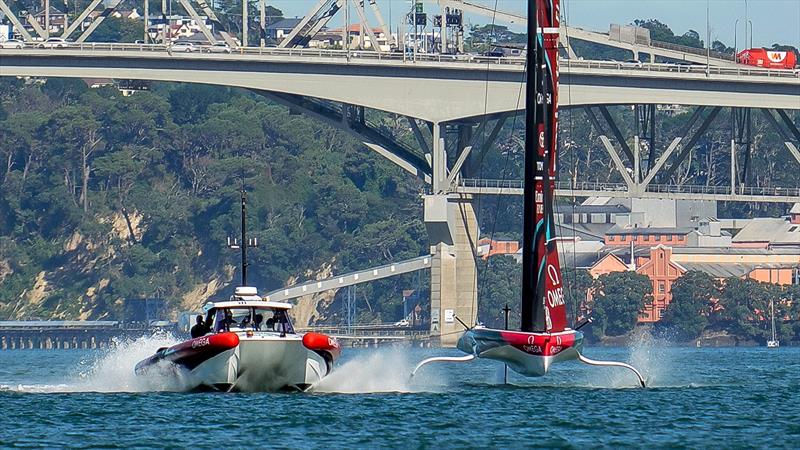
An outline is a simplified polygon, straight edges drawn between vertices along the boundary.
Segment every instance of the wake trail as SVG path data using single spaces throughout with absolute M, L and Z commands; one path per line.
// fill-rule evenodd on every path
M 396 348 L 366 352 L 359 354 L 335 368 L 331 374 L 322 380 L 313 388 L 313 392 L 354 394 L 367 393 L 404 393 L 429 392 L 441 389 L 442 385 L 429 378 L 417 375 L 412 381 L 410 374 L 417 360 L 411 361 L 412 355 L 408 353 L 407 349 Z
M 108 393 L 121 392 L 182 391 L 188 387 L 180 377 L 170 376 L 152 376 L 142 377 L 134 374 L 135 364 L 151 355 L 160 347 L 168 347 L 180 341 L 171 334 L 160 333 L 134 339 L 121 339 L 116 341 L 116 346 L 83 359 L 65 378 L 62 382 L 7 385 L 0 385 L 0 390 L 29 393 L 64 393 L 97 392 Z

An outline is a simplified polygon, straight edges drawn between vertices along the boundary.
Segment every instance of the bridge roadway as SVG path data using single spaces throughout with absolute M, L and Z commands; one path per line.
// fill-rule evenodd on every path
M 524 60 L 517 58 L 490 58 L 471 55 L 417 55 L 415 61 L 402 54 L 382 54 L 374 52 L 310 49 L 243 48 L 231 54 L 169 53 L 162 46 L 130 44 L 82 44 L 63 49 L 0 49 L 0 76 L 108 78 L 202 83 L 231 86 L 307 96 L 366 107 L 439 123 L 523 109 L 524 89 L 522 83 Z M 598 61 L 564 60 L 561 66 L 562 85 L 560 103 L 563 107 L 606 104 L 671 104 L 732 107 L 800 109 L 800 72 L 738 67 L 685 66 L 670 64 L 636 64 Z

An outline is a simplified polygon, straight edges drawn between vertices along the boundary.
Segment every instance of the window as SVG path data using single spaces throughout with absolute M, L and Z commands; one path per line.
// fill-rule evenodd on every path
M 680 235 L 680 236 L 677 237 L 677 239 L 679 242 L 683 242 L 685 240 L 685 236 Z
M 609 242 L 613 242 L 615 241 L 615 237 L 613 235 L 609 235 L 607 238 L 607 239 Z
M 655 238 L 656 242 L 660 242 L 661 240 L 661 235 L 656 235 Z
M 658 284 L 658 292 L 660 293 L 664 293 L 665 291 L 665 282 L 663 281 L 659 281 Z

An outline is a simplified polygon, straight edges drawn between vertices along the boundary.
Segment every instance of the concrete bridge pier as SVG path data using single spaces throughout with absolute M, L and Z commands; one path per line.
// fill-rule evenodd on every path
M 433 256 L 431 268 L 431 334 L 434 339 L 438 337 L 440 345 L 451 348 L 465 329 L 456 318 L 471 326 L 475 324 L 477 315 L 477 278 L 476 253 L 478 234 L 478 223 L 472 205 L 470 196 L 450 195 L 426 195 L 424 212 L 426 226 L 431 242 L 431 252 Z

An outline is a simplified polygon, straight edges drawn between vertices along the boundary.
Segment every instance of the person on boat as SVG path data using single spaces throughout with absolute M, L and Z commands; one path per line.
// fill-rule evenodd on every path
M 275 322 L 274 318 L 268 318 L 265 325 L 267 331 L 275 331 Z
M 224 331 L 230 331 L 230 326 L 233 325 L 237 325 L 236 321 L 233 317 L 233 315 L 230 309 L 225 309 L 224 314 L 223 327 Z
M 191 337 L 194 338 L 202 336 L 206 333 L 206 326 L 202 315 L 198 315 L 196 318 L 196 323 L 190 330 Z
M 255 314 L 254 318 L 253 327 L 256 331 L 260 331 L 261 329 L 261 325 L 263 321 L 263 315 L 261 314 Z

